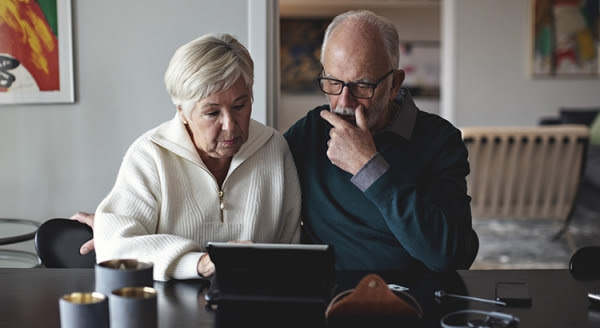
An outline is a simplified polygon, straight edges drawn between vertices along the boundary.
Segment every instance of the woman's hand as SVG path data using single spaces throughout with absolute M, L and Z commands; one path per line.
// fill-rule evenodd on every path
M 212 276 L 215 272 L 215 266 L 213 262 L 212 262 L 208 253 L 205 253 L 200 259 L 197 266 L 197 273 L 204 277 L 208 277 Z M 249 244 L 254 243 L 250 240 L 243 240 L 241 241 L 228 241 L 228 243 L 232 243 Z
M 88 225 L 93 229 L 94 227 L 94 223 L 95 213 L 78 212 L 70 217 L 71 220 L 75 220 Z M 95 239 L 91 239 L 83 244 L 80 249 L 80 254 L 85 255 L 95 249 L 94 240 Z
M 208 253 L 204 253 L 206 254 L 202 255 L 199 261 L 197 266 L 197 270 L 198 274 L 204 277 L 209 277 L 213 275 L 215 271 L 215 266 L 213 262 L 212 262 Z

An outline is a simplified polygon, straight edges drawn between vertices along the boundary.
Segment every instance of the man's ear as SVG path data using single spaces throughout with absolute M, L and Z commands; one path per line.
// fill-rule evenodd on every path
M 401 69 L 397 69 L 393 74 L 393 78 L 392 91 L 390 95 L 392 101 L 395 98 L 400 89 L 405 78 L 405 71 Z

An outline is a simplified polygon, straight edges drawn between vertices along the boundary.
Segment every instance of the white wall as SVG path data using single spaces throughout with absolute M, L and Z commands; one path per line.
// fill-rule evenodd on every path
M 440 6 L 436 4 L 418 6 L 414 5 L 408 6 L 401 4 L 402 8 L 394 7 L 392 5 L 375 7 L 366 0 L 363 7 L 322 4 L 316 11 L 314 3 L 310 2 L 306 5 L 286 6 L 282 0 L 280 15 L 290 17 L 333 17 L 348 10 L 362 8 L 371 10 L 375 13 L 389 18 L 396 26 L 401 40 L 408 41 L 440 41 Z M 279 107 L 277 113 L 278 119 L 277 129 L 283 132 L 310 110 L 317 106 L 326 104 L 326 99 L 323 94 L 309 95 L 302 95 L 281 93 Z M 420 109 L 434 113 L 440 113 L 440 103 L 438 99 L 416 98 L 415 102 Z
M 451 53 L 455 61 L 442 63 L 453 65 L 454 76 L 443 80 L 442 89 L 443 105 L 442 112 L 448 111 L 452 121 L 458 126 L 475 125 L 535 125 L 542 116 L 556 115 L 560 106 L 600 106 L 600 79 L 533 79 L 528 76 L 528 65 L 530 21 L 530 2 L 522 0 L 444 0 L 444 19 L 442 30 L 452 32 L 453 42 L 445 43 L 443 50 Z M 450 97 L 450 101 L 446 102 L 444 97 Z
M 0 217 L 28 218 L 40 221 L 53 217 L 66 217 L 78 210 L 93 211 L 113 185 L 123 155 L 129 145 L 143 132 L 172 117 L 175 111 L 163 86 L 163 74 L 170 58 L 177 47 L 203 34 L 211 32 L 226 32 L 237 36 L 243 44 L 248 44 L 248 5 L 246 0 L 228 0 L 220 1 L 198 0 L 158 1 L 130 0 L 105 0 L 101 1 L 73 1 L 73 44 L 75 69 L 76 103 L 56 105 L 22 105 L 0 106 Z

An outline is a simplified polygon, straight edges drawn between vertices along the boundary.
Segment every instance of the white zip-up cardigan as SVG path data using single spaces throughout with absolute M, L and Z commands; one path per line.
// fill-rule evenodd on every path
M 221 188 L 201 159 L 180 118 L 176 114 L 173 119 L 145 133 L 132 144 L 124 157 L 114 187 L 98 207 L 95 213 L 94 234 L 97 262 L 120 258 L 133 258 L 154 263 L 154 280 L 161 280 L 198 278 L 197 265 L 208 241 L 223 241 L 248 240 L 267 243 L 298 243 L 300 238 L 301 191 L 294 162 L 286 141 L 280 133 L 251 119 L 248 139 L 233 157 L 229 170 Z

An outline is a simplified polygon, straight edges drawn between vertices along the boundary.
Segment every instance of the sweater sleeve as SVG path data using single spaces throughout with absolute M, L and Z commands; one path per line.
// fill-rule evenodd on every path
M 377 206 L 391 231 L 406 250 L 415 258 L 422 262 L 433 271 L 450 271 L 458 269 L 468 269 L 472 263 L 478 250 L 478 239 L 472 228 L 470 208 L 470 199 L 466 191 L 466 176 L 469 172 L 469 165 L 467 159 L 467 151 L 458 130 L 454 129 L 437 149 L 438 156 L 433 160 L 425 178 L 417 185 L 401 184 L 398 177 L 404 173 L 394 169 L 393 165 L 384 173 L 365 191 L 365 195 Z
M 114 187 L 97 208 L 94 226 L 94 236 L 98 262 L 119 258 L 133 258 L 154 263 L 154 279 L 164 281 L 173 278 L 187 278 L 198 277 L 196 266 L 190 263 L 196 263 L 202 254 L 199 245 L 191 240 L 179 236 L 166 234 L 156 234 L 159 220 L 160 186 L 156 162 L 150 142 L 141 137 L 128 149 L 121 166 Z

